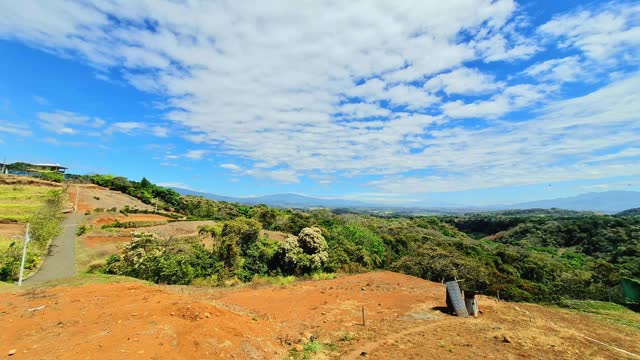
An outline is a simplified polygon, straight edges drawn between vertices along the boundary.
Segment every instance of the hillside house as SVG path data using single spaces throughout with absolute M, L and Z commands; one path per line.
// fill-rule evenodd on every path
M 59 164 L 34 164 L 22 162 L 18 162 L 9 164 L 4 163 L 0 164 L 0 168 L 2 169 L 2 173 L 4 174 L 16 172 L 35 173 L 56 172 L 62 174 L 64 174 L 68 168 L 63 166 Z

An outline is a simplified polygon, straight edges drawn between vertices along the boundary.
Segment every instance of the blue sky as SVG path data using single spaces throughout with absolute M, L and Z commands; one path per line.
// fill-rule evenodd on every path
M 324 197 L 338 197 L 392 204 L 421 205 L 510 203 L 609 190 L 640 190 L 640 4 L 630 1 L 597 1 L 515 2 L 510 0 L 309 2 L 271 1 L 196 2 L 103 0 L 55 2 L 45 1 L 0 2 L 0 105 L 0 154 L 9 161 L 54 162 L 68 166 L 73 173 L 109 173 L 226 195 L 245 196 L 289 192 Z

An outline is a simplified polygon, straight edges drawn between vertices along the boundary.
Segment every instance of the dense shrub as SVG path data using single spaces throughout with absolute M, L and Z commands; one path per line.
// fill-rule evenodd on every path
M 189 284 L 196 278 L 203 278 L 211 275 L 215 269 L 214 264 L 214 259 L 208 251 L 195 239 L 179 239 L 161 240 L 155 234 L 141 233 L 135 233 L 132 241 L 125 245 L 121 255 L 114 255 L 107 260 L 105 267 L 107 273 L 134 277 L 158 283 L 173 284 Z
M 315 227 L 303 228 L 297 237 L 291 236 L 283 242 L 278 243 L 274 256 L 276 263 L 283 274 L 301 275 L 321 271 L 324 267 L 328 260 L 328 248 L 327 243 L 319 228 Z

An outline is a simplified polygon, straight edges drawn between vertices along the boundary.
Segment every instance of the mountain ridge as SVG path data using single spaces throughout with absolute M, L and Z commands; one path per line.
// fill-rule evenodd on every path
M 640 206 L 640 192 L 619 190 L 585 193 L 569 197 L 548 199 L 504 205 L 483 206 L 463 205 L 442 206 L 436 205 L 395 205 L 370 203 L 362 201 L 336 198 L 332 199 L 325 199 L 291 193 L 274 194 L 251 197 L 233 197 L 173 187 L 171 188 L 182 195 L 202 196 L 214 200 L 232 202 L 250 205 L 264 204 L 275 207 L 312 208 L 316 207 L 335 208 L 368 208 L 391 209 L 407 208 L 424 209 L 447 209 L 460 212 L 466 212 L 472 209 L 478 212 L 513 209 L 550 209 L 554 208 L 567 210 L 584 211 L 592 211 L 608 213 L 615 213 Z

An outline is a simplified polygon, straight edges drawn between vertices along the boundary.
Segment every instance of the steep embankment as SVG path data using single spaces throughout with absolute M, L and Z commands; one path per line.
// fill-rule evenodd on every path
M 391 272 L 381 272 L 341 277 L 333 280 L 300 282 L 286 287 L 249 287 L 234 289 L 215 289 L 188 287 L 159 287 L 135 283 L 90 285 L 18 292 L 3 295 L 0 301 L 0 321 L 8 326 L 0 327 L 0 342 L 9 350 L 16 349 L 16 358 L 82 358 L 103 359 L 129 356 L 160 359 L 189 358 L 271 359 L 284 357 L 295 347 L 310 356 L 319 355 L 323 358 L 360 358 L 362 353 L 373 359 L 474 358 L 539 358 L 593 359 L 636 358 L 631 353 L 640 353 L 640 315 L 623 311 L 626 325 L 606 322 L 605 318 L 537 305 L 508 303 L 482 297 L 479 304 L 483 312 L 479 318 L 457 319 L 438 310 L 445 306 L 443 285 Z M 363 304 L 367 312 L 367 326 L 360 324 Z M 304 354 L 292 351 L 293 358 L 302 358 Z M 305 346 L 311 336 L 317 341 Z

